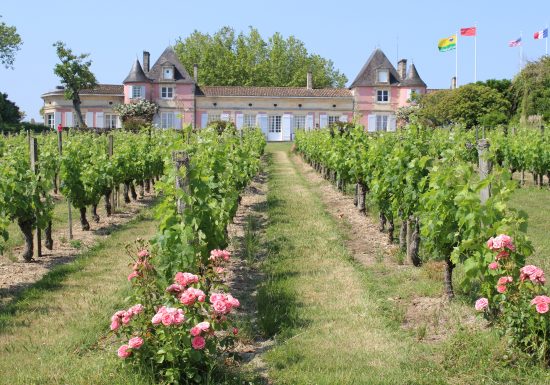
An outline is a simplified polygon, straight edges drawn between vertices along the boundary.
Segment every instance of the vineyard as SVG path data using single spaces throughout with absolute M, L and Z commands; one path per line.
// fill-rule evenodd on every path
M 0 311 L 0 348 L 7 352 L 0 365 L 0 383 L 195 383 L 199 384 L 282 383 L 479 383 L 484 378 L 501 383 L 545 383 L 550 353 L 548 346 L 550 303 L 542 269 L 526 263 L 535 248 L 525 232 L 529 220 L 509 202 L 519 189 L 546 192 L 550 177 L 550 134 L 536 130 L 489 131 L 484 139 L 471 130 L 425 130 L 413 125 L 395 133 L 366 133 L 363 127 L 348 125 L 297 133 L 293 154 L 288 144 L 267 145 L 259 129 L 237 131 L 230 125 L 193 132 L 149 129 L 136 133 L 118 130 L 110 133 L 77 132 L 0 138 L 0 232 L 0 251 L 5 251 L 18 230 L 24 235 L 23 261 L 31 263 L 41 260 L 41 247 L 56 250 L 53 233 L 69 229 L 56 227 L 52 219 L 57 205 L 69 203 L 83 231 L 93 231 L 101 213 L 113 216 L 122 204 L 149 194 L 156 196 L 151 207 L 111 234 L 106 241 L 65 267 L 59 267 Z M 242 207 L 248 209 L 240 238 L 228 233 Z M 437 304 L 437 311 L 425 307 L 421 319 L 410 310 L 420 303 Z M 247 194 L 265 195 L 265 205 L 247 203 Z M 443 331 L 431 334 L 431 316 Z M 259 182 L 256 176 L 263 170 L 269 173 L 267 181 Z M 266 223 L 256 224 L 253 215 L 268 216 Z M 497 371 L 489 370 L 492 360 L 500 360 Z M 45 365 L 33 359 L 28 349 L 36 353 Z M 56 337 L 57 329 L 66 329 L 65 337 Z

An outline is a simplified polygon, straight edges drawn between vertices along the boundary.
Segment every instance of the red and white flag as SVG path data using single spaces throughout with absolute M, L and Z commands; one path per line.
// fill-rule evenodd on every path
M 476 36 L 477 32 L 477 27 L 469 27 L 465 28 L 461 28 L 460 31 L 460 35 L 463 36 Z
M 522 42 L 521 36 L 520 38 L 513 40 L 509 41 L 508 46 L 511 47 L 516 47 L 521 45 L 521 40 Z

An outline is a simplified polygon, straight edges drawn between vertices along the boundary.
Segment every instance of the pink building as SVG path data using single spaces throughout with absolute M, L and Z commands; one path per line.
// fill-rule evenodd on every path
M 365 126 L 368 131 L 393 131 L 396 127 L 396 109 L 409 104 L 410 97 L 413 93 L 426 94 L 426 88 L 413 63 L 407 68 L 407 60 L 399 61 L 397 70 L 379 48 L 373 52 L 349 88 L 314 88 L 312 76 L 308 74 L 306 87 L 252 87 L 230 86 L 198 86 L 199 69 L 195 66 L 193 78 L 186 70 L 171 47 L 168 47 L 150 69 L 150 56 L 148 52 L 143 52 L 143 65 L 136 59 L 122 86 L 99 85 L 96 90 L 83 91 L 81 96 L 88 126 L 103 127 L 120 127 L 120 119 L 111 111 L 114 103 L 131 103 L 139 98 L 153 101 L 159 105 L 159 112 L 154 118 L 154 124 L 161 128 L 181 128 L 185 123 L 201 128 L 216 120 L 233 121 L 238 128 L 253 126 L 260 127 L 269 141 L 292 141 L 294 130 L 322 128 L 336 121 L 350 122 L 354 119 Z M 43 94 L 45 122 L 53 127 L 60 123 L 66 126 L 72 126 L 72 117 L 63 119 L 73 113 L 69 102 L 62 99 L 63 89 Z M 106 93 L 107 88 L 113 93 Z

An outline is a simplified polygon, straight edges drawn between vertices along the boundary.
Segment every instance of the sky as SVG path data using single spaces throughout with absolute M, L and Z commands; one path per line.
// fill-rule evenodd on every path
M 100 83 L 121 84 L 137 56 L 141 60 L 143 50 L 149 50 L 152 64 L 167 46 L 197 30 L 206 33 L 214 33 L 223 26 L 231 26 L 237 31 L 247 31 L 249 26 L 257 28 L 265 40 L 277 31 L 286 37 L 293 35 L 304 42 L 308 51 L 332 60 L 335 67 L 346 75 L 350 84 L 375 48 L 381 48 L 396 67 L 398 57 L 414 63 L 420 75 L 430 88 L 448 88 L 455 73 L 455 51 L 439 53 L 436 45 L 440 38 L 448 37 L 463 27 L 477 26 L 477 80 L 513 78 L 519 69 L 519 48 L 508 48 L 508 42 L 523 35 L 523 61 L 536 60 L 545 53 L 545 40 L 533 40 L 533 33 L 546 27 L 550 19 L 550 0 L 526 3 L 515 0 L 463 0 L 447 1 L 421 0 L 364 1 L 341 0 L 336 1 L 282 0 L 273 1 L 255 0 L 209 0 L 193 1 L 175 0 L 164 2 L 133 0 L 1 0 L 0 6 L 1 21 L 16 27 L 24 42 L 16 57 L 14 70 L 0 67 L 0 89 L 26 113 L 26 120 L 42 121 L 39 111 L 43 103 L 40 96 L 60 84 L 52 69 L 58 60 L 52 43 L 61 40 L 76 53 L 89 53 L 93 63 L 91 68 Z M 458 38 L 458 85 L 474 82 L 474 37 Z

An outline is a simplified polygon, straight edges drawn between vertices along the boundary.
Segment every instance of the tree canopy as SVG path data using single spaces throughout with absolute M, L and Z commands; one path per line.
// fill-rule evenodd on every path
M 308 69 L 313 73 L 314 87 L 343 87 L 347 81 L 346 76 L 334 68 L 333 62 L 316 54 L 309 53 L 303 42 L 293 36 L 285 39 L 280 33 L 276 33 L 265 41 L 256 28 L 250 27 L 248 33 L 241 32 L 237 35 L 232 27 L 225 26 L 212 35 L 203 33 L 195 30 L 191 35 L 184 39 L 179 39 L 175 46 L 176 53 L 188 72 L 192 75 L 194 63 L 199 65 L 199 84 L 205 85 L 234 86 L 238 85 L 249 86 L 305 86 Z
M 529 116 L 536 115 L 541 115 L 546 122 L 550 122 L 550 56 L 545 56 L 537 61 L 528 63 L 517 76 L 513 79 L 511 91 L 513 99 L 517 106 L 517 113 L 521 120 L 525 121 Z
M 14 124 L 19 123 L 22 117 L 21 112 L 16 104 L 8 99 L 8 95 L 5 93 L 0 93 L 0 123 Z
M 492 125 L 503 124 L 508 121 L 511 106 L 509 101 L 497 90 L 488 86 L 479 84 L 469 84 L 452 90 L 443 90 L 435 92 L 422 96 L 419 101 L 419 109 L 417 115 L 422 123 L 432 126 L 443 126 L 451 124 L 463 124 L 467 129 L 477 125 L 494 126 Z
M 6 68 L 13 68 L 13 64 L 15 60 L 15 54 L 20 48 L 22 44 L 22 40 L 19 34 L 18 34 L 15 26 L 10 26 L 4 23 L 5 22 L 0 22 L 0 63 Z
M 65 87 L 64 95 L 67 100 L 71 100 L 76 111 L 77 123 L 80 127 L 85 127 L 85 125 L 80 108 L 81 102 L 79 92 L 84 89 L 94 88 L 98 84 L 95 75 L 90 71 L 91 60 L 86 60 L 90 54 L 85 54 L 75 55 L 71 49 L 67 48 L 63 42 L 59 41 L 52 45 L 56 48 L 56 52 L 61 62 L 55 65 L 54 72 L 61 80 L 61 82 Z

